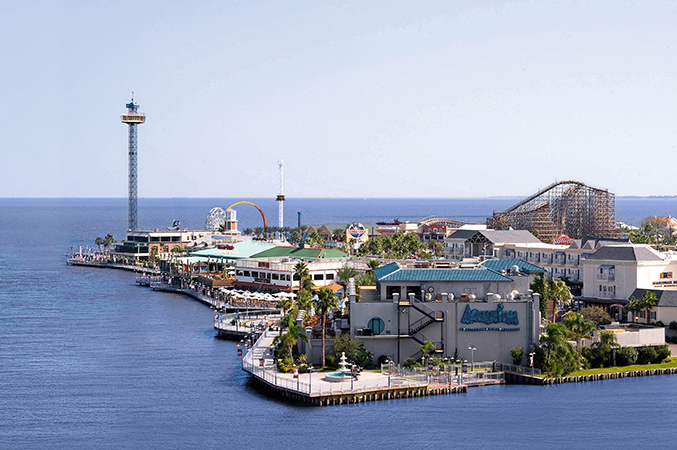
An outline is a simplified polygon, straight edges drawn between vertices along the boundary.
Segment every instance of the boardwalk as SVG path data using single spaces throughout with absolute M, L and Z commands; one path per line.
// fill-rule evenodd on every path
M 445 385 L 438 384 L 434 385 L 429 384 L 424 374 L 420 376 L 410 377 L 371 372 L 362 372 L 357 380 L 338 382 L 329 382 L 324 380 L 325 373 L 311 373 L 299 374 L 297 379 L 291 374 L 279 373 L 274 364 L 273 356 L 270 348 L 278 332 L 266 330 L 242 359 L 242 369 L 251 375 L 258 382 L 279 395 L 288 398 L 320 406 L 402 398 L 408 398 L 453 393 L 465 392 L 467 386 L 450 382 Z
M 159 274 L 160 270 L 155 268 L 151 268 L 134 265 L 105 262 L 98 261 L 89 259 L 85 259 L 75 256 L 66 259 L 67 265 L 76 266 L 80 266 L 102 268 L 107 268 L 138 272 L 148 274 Z

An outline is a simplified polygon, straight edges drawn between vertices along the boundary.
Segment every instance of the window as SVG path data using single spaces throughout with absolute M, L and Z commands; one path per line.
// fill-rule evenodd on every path
M 323 274 L 314 274 L 313 276 L 313 280 L 316 281 L 320 281 L 324 279 Z
M 251 275 L 253 278 L 257 278 L 259 277 L 259 273 L 257 271 L 253 271 L 252 270 Z
M 272 279 L 275 280 L 279 280 L 279 275 L 277 273 L 273 273 L 272 275 Z
M 243 274 L 243 276 L 248 277 L 252 276 L 251 275 L 249 271 L 244 271 Z
M 374 317 L 368 321 L 367 327 L 372 331 L 373 335 L 378 335 L 382 333 L 384 329 L 385 325 L 384 321 L 380 318 L 378 317 Z
M 398 293 L 399 295 L 400 291 L 400 287 L 398 286 L 386 286 L 386 298 L 392 300 L 393 298 L 393 294 Z
M 656 320 L 657 316 L 657 313 L 654 311 L 653 310 L 650 314 L 651 321 L 652 320 Z
M 645 319 L 646 317 L 646 311 L 643 310 L 639 312 L 639 316 L 641 319 Z
M 330 274 L 326 274 L 326 279 L 329 280 L 333 280 L 334 278 L 334 274 L 332 273 L 328 273 Z

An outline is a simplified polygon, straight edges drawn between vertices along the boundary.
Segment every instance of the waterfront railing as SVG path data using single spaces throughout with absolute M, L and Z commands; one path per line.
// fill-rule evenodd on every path
M 317 396 L 353 393 L 396 387 L 426 387 L 428 383 L 424 374 L 417 372 L 403 372 L 398 375 L 392 374 L 381 374 L 380 376 L 339 382 L 326 382 L 321 379 L 326 375 L 320 372 L 310 372 L 303 374 L 299 374 L 297 378 L 291 378 L 289 374 L 281 374 L 275 366 L 270 364 L 272 360 L 272 353 L 269 348 L 274 338 L 280 332 L 266 329 L 253 344 L 242 360 L 242 366 L 243 370 L 273 386 L 304 395 Z
M 540 377 L 542 374 L 541 370 L 537 368 L 529 366 L 516 365 L 510 364 L 497 363 L 496 365 L 499 370 L 506 372 L 516 373 Z

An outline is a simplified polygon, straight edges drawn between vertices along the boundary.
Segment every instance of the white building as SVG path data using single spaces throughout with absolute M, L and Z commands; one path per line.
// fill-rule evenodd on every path
M 294 280 L 295 267 L 300 262 L 304 262 L 307 266 L 312 282 L 318 287 L 328 286 L 339 282 L 337 272 L 347 266 L 352 267 L 359 272 L 365 272 L 368 268 L 365 262 L 349 261 L 345 259 L 325 259 L 307 260 L 299 258 L 281 257 L 270 257 L 266 258 L 257 258 L 238 260 L 235 264 L 235 286 L 245 288 L 250 290 L 257 289 L 272 291 L 290 291 L 299 288 L 300 280 Z
M 677 260 L 668 254 L 659 252 L 647 245 L 639 244 L 626 244 L 624 245 L 611 245 L 602 247 L 583 260 L 583 272 L 584 280 L 581 300 L 588 304 L 606 307 L 612 316 L 622 320 L 633 320 L 623 311 L 623 307 L 631 296 L 642 297 L 644 290 L 652 290 L 659 297 L 663 295 L 661 291 L 677 291 Z M 672 308 L 667 299 L 673 297 L 670 293 L 665 301 L 656 308 L 649 320 L 654 321 L 660 320 L 666 323 L 660 316 L 665 315 L 666 320 L 672 321 L 673 314 L 672 310 L 663 312 L 660 307 Z M 639 312 L 639 318 L 646 320 L 645 312 Z

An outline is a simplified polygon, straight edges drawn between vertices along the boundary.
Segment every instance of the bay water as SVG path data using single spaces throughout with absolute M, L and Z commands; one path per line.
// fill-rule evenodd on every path
M 152 291 L 135 285 L 134 274 L 121 271 L 66 266 L 64 256 L 72 245 L 92 245 L 95 237 L 111 233 L 120 240 L 126 227 L 126 199 L 0 199 L 0 449 L 161 449 L 376 448 L 469 448 L 672 448 L 677 440 L 677 376 L 649 377 L 544 387 L 506 386 L 471 388 L 466 394 L 320 408 L 288 403 L 270 396 L 254 387 L 240 368 L 234 343 L 215 338 L 211 310 L 186 296 Z M 494 210 L 512 205 L 516 199 L 366 199 L 303 199 L 286 201 L 286 225 L 295 226 L 298 212 L 302 210 L 304 223 L 372 222 L 392 219 L 417 220 L 430 214 L 480 222 Z M 200 228 L 211 206 L 227 207 L 238 199 L 140 199 L 139 214 L 141 228 L 163 227 L 180 218 L 183 227 Z M 617 219 L 635 224 L 648 215 L 665 215 L 677 213 L 677 198 L 617 199 Z M 260 226 L 260 217 L 254 207 L 238 206 L 239 228 Z M 277 209 L 274 201 L 254 199 L 269 215 L 269 223 L 276 226 Z

